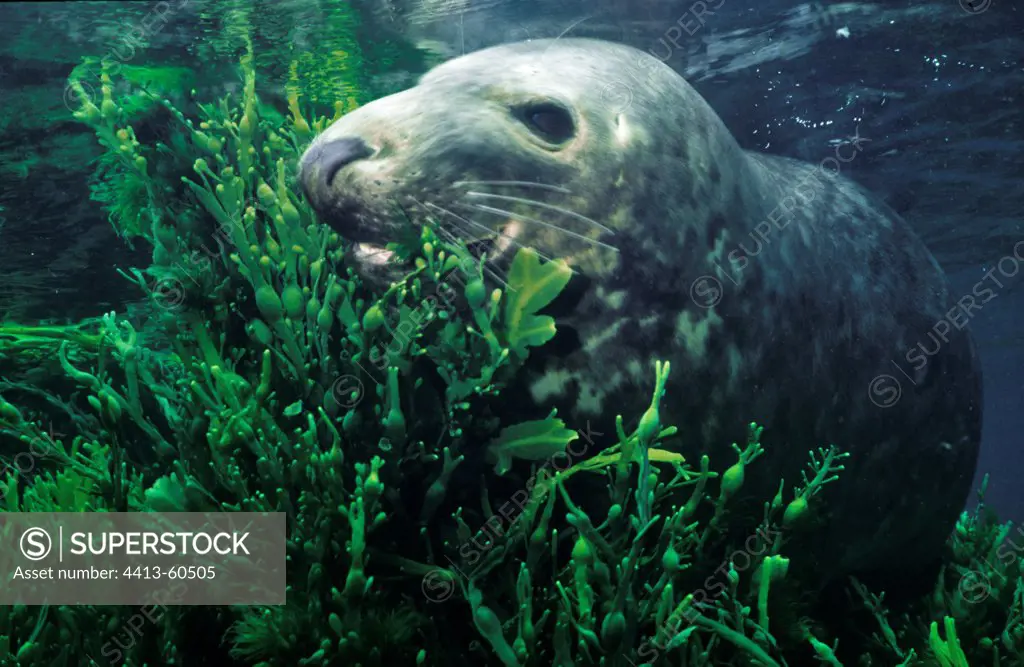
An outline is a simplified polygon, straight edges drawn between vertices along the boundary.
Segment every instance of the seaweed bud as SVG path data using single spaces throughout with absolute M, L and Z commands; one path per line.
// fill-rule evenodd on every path
M 270 208 L 276 204 L 276 196 L 272 188 L 266 183 L 261 181 L 256 191 L 257 196 L 262 206 L 266 208 Z
M 674 548 L 670 546 L 665 552 L 662 558 L 662 565 L 665 571 L 670 574 L 677 572 L 680 568 L 680 560 L 678 552 Z
M 465 293 L 468 302 L 471 308 L 477 309 L 482 306 L 486 297 L 485 287 L 482 281 L 478 279 L 469 283 L 466 288 Z
M 808 509 L 808 504 L 805 496 L 798 496 L 787 506 L 783 516 L 783 527 L 789 527 L 800 521 L 805 515 Z
M 578 537 L 572 551 L 572 559 L 578 563 L 583 564 L 589 564 L 593 562 L 593 554 L 587 543 L 582 537 Z
M 305 307 L 305 300 L 302 291 L 298 286 L 293 284 L 286 287 L 282 294 L 282 300 L 288 317 L 295 319 L 299 318 L 303 314 Z
M 362 321 L 362 325 L 365 331 L 372 333 L 385 324 L 385 319 L 381 309 L 378 305 L 373 305 L 365 313 Z
M 273 323 L 281 319 L 283 312 L 283 306 L 277 293 L 270 285 L 264 285 L 257 289 L 256 294 L 256 304 L 262 315 L 268 322 Z
M 606 615 L 602 623 L 601 631 L 602 641 L 606 648 L 610 650 L 618 646 L 622 639 L 625 629 L 626 624 L 624 614 L 619 611 L 614 611 Z
M 732 466 L 723 473 L 721 485 L 721 495 L 724 499 L 730 497 L 741 488 L 745 476 L 744 463 L 741 461 Z
M 15 423 L 21 423 L 22 417 L 19 411 L 11 404 L 0 399 L 0 416 L 6 420 Z

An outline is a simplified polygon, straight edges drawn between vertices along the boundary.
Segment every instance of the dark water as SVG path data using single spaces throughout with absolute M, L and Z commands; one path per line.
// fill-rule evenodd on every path
M 1024 468 L 1024 275 L 1012 253 L 1024 234 L 1024 8 L 1005 0 L 834 2 L 715 0 L 699 3 L 640 0 L 413 0 L 218 2 L 171 0 L 166 3 L 15 3 L 0 5 L 0 323 L 65 325 L 110 312 L 145 312 L 142 296 L 119 272 L 150 264 L 153 251 L 144 243 L 129 244 L 117 236 L 100 203 L 89 198 L 101 149 L 92 130 L 71 115 L 79 101 L 67 88 L 68 76 L 87 58 L 115 58 L 125 69 L 160 69 L 144 85 L 181 106 L 191 99 L 212 103 L 229 93 L 240 95 L 238 15 L 244 15 L 254 43 L 261 100 L 286 114 L 289 65 L 308 54 L 350 49 L 349 35 L 358 35 L 361 104 L 411 85 L 431 64 L 499 43 L 564 36 L 593 37 L 625 43 L 656 54 L 685 77 L 718 113 L 742 147 L 817 163 L 854 135 L 866 139 L 866 149 L 842 169 L 843 174 L 881 196 L 919 234 L 949 276 L 955 293 L 969 294 L 978 282 L 994 272 L 1001 282 L 996 295 L 969 322 L 983 361 L 985 396 L 983 443 L 975 480 L 990 475 L 986 500 L 1004 520 L 1024 520 L 1024 496 L 1019 481 Z M 176 637 L 196 636 L 203 649 L 148 655 L 149 664 L 194 664 L 223 657 L 218 638 L 203 633 L 224 621 L 213 612 L 183 621 Z M 451 617 L 473 650 L 451 654 L 486 665 L 497 659 L 474 629 L 472 617 L 464 608 Z M 427 646 L 446 637 L 422 622 L 405 642 Z M 64 652 L 62 664 L 109 664 L 109 657 Z M 0 631 L 25 642 L 24 622 L 11 613 Z M 337 89 L 329 81 L 311 93 L 313 103 L 328 104 Z M 173 122 L 139 129 L 165 141 Z M 1024 653 L 1007 649 L 1000 664 L 1024 664 Z M 56 381 L 36 375 L 29 382 L 48 389 Z M 349 664 L 332 649 L 325 664 Z M 0 367 L 0 374 L 24 371 L 23 363 Z M 428 607 L 440 624 L 447 606 Z M 310 616 L 328 616 L 329 610 L 311 607 Z M 390 623 L 402 625 L 400 603 Z M 515 610 L 496 609 L 506 621 Z M 290 625 L 280 635 L 302 634 Z M 546 657 L 526 664 L 552 664 Z M 312 78 L 315 62 L 302 71 Z

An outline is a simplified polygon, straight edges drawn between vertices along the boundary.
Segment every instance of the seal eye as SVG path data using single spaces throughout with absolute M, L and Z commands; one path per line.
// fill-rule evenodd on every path
M 551 103 L 534 104 L 521 110 L 521 116 L 526 125 L 536 134 L 547 141 L 554 143 L 561 143 L 571 138 L 575 133 L 574 121 L 570 113 L 561 106 Z

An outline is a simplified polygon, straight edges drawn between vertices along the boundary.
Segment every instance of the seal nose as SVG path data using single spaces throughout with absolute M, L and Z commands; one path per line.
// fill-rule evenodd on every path
M 309 152 L 303 161 L 302 168 L 303 175 L 312 175 L 311 168 L 315 166 L 319 169 L 319 179 L 322 184 L 329 185 L 337 173 L 344 167 L 359 159 L 366 158 L 373 154 L 372 149 L 361 139 L 357 137 L 347 137 L 326 143 Z

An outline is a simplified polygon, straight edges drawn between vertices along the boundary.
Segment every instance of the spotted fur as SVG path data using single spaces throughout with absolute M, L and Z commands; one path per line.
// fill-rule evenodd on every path
M 663 422 L 678 425 L 681 435 L 673 444 L 692 458 L 707 452 L 720 470 L 735 462 L 728 444 L 741 440 L 750 419 L 766 425 L 766 456 L 753 465 L 743 490 L 754 507 L 773 496 L 781 477 L 793 488 L 812 448 L 833 444 L 852 455 L 840 480 L 824 494 L 831 512 L 802 542 L 827 575 L 874 568 L 910 567 L 937 553 L 970 489 L 980 441 L 981 379 L 975 348 L 967 331 L 958 331 L 918 373 L 902 377 L 892 366 L 955 305 L 945 278 L 929 251 L 896 214 L 851 182 L 808 164 L 744 151 L 698 93 L 661 61 L 628 47 L 598 41 L 567 39 L 504 45 L 455 59 L 431 71 L 416 87 L 360 108 L 329 127 L 304 157 L 303 181 L 310 199 L 325 220 L 356 240 L 385 242 L 400 230 L 386 204 L 401 201 L 419 224 L 482 196 L 501 203 L 509 219 L 467 212 L 478 228 L 515 236 L 509 247 L 531 246 L 550 257 L 566 257 L 587 290 L 571 309 L 557 313 L 560 337 L 571 334 L 577 345 L 556 355 L 535 354 L 518 394 L 530 400 L 538 417 L 554 405 L 573 425 L 602 424 L 606 434 L 616 414 L 638 418 L 649 400 L 656 358 L 673 362 L 661 413 Z M 561 146 L 544 145 L 512 111 L 520 105 L 548 100 L 572 112 L 576 134 Z M 373 154 L 346 167 L 329 185 L 318 181 L 318 155 L 330 142 L 357 136 L 369 145 Z M 902 398 L 887 409 L 871 401 L 871 380 L 885 373 L 902 381 Z M 558 189 L 467 185 L 466 182 L 538 182 Z M 630 90 L 628 105 L 601 95 L 611 84 Z M 573 214 L 492 198 L 494 194 L 530 199 Z M 523 217 L 541 218 L 557 228 L 523 221 Z M 448 229 L 464 236 L 473 230 L 453 224 Z

